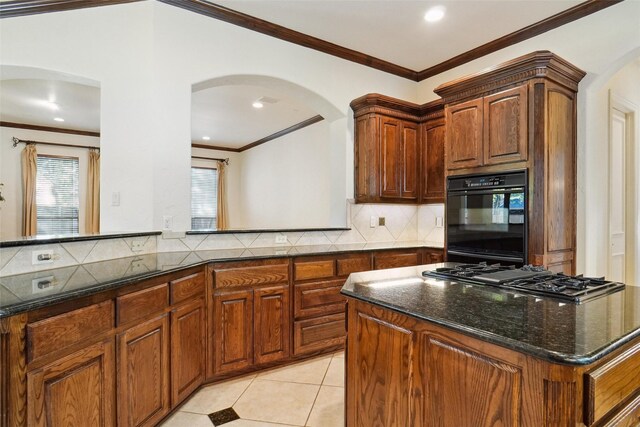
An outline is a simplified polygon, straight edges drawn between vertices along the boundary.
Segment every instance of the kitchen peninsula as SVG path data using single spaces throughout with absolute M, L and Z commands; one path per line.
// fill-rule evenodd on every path
M 597 425 L 636 426 L 640 421 L 640 291 L 632 286 L 579 304 L 551 298 L 525 294 L 489 286 L 425 277 L 423 271 L 453 265 L 447 263 L 351 274 L 341 292 L 348 297 L 346 388 L 347 426 L 464 426 L 493 425 L 552 426 Z

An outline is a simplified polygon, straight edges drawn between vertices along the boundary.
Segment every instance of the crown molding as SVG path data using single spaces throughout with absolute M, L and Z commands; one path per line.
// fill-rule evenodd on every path
M 51 132 L 58 133 L 80 135 L 85 136 L 96 137 L 100 137 L 100 133 L 98 132 L 78 130 L 74 129 L 53 127 L 36 125 L 27 124 L 4 121 L 0 121 L 0 126 L 4 127 L 26 129 L 31 130 Z
M 142 0 L 17 0 L 17 1 L 0 2 L 0 18 L 6 18 L 64 11 L 71 10 L 94 7 L 136 2 Z

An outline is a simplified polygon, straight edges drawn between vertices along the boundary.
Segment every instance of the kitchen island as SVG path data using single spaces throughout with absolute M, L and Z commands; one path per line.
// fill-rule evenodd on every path
M 421 272 L 448 264 L 435 264 L 380 271 L 354 273 L 348 279 L 341 292 L 348 297 L 346 377 L 346 423 L 347 427 L 392 426 L 479 426 L 484 425 L 527 426 L 612 425 L 635 426 L 640 424 L 640 289 L 632 287 L 578 304 L 491 287 L 423 277 Z

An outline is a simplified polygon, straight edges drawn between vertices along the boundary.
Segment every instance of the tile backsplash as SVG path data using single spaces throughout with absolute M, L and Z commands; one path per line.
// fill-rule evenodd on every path
M 187 235 L 182 234 L 174 238 L 163 236 L 151 236 L 105 239 L 42 245 L 0 248 L 0 276 L 5 276 L 52 269 L 112 259 L 141 255 L 158 252 L 178 252 L 200 250 L 239 249 L 268 247 L 371 243 L 421 242 L 431 246 L 442 247 L 444 243 L 444 227 L 436 227 L 436 217 L 444 217 L 444 204 L 429 205 L 348 204 L 348 226 L 351 230 L 341 231 L 280 232 Z M 54 254 L 53 262 L 46 264 L 32 265 L 32 254 L 33 250 L 51 250 Z M 275 243 L 276 236 L 286 236 L 286 243 Z M 384 225 L 378 225 L 378 218 L 384 218 Z M 376 225 L 371 228 L 372 216 Z

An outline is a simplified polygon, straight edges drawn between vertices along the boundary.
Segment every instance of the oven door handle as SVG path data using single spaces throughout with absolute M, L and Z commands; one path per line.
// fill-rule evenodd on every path
M 481 254 L 447 250 L 447 254 L 479 258 L 494 260 L 501 261 L 506 261 L 524 263 L 524 261 L 522 258 L 503 256 L 497 256 Z
M 454 196 L 469 195 L 475 195 L 498 194 L 503 194 L 524 192 L 525 191 L 524 187 L 518 187 L 514 188 L 503 188 L 492 190 L 452 190 L 448 192 L 448 195 Z

